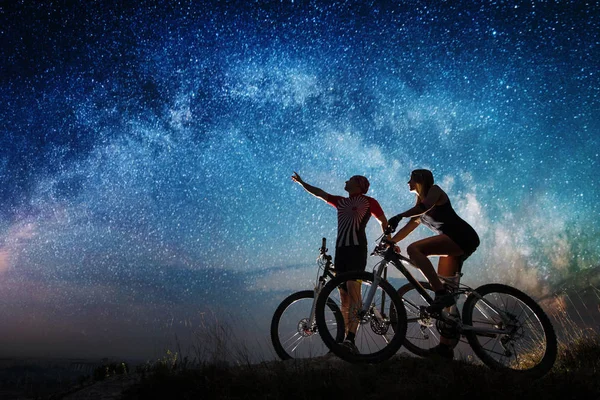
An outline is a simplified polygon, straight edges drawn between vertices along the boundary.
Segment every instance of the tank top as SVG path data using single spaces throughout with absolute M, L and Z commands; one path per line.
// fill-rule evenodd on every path
M 457 215 L 451 204 L 449 199 L 445 204 L 434 206 L 420 217 L 421 222 L 437 234 L 445 234 L 450 237 L 453 241 L 459 245 L 464 252 L 470 254 L 479 246 L 480 242 L 478 235 L 472 227 L 465 221 Z

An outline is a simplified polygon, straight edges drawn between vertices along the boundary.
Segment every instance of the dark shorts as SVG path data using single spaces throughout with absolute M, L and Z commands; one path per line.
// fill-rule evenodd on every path
M 361 272 L 365 270 L 367 262 L 368 251 L 367 247 L 361 246 L 348 246 L 344 247 L 337 247 L 336 250 L 334 262 L 334 267 L 337 274 L 353 271 L 359 271 Z M 347 291 L 345 285 L 339 287 Z
M 464 253 L 461 257 L 463 262 L 476 250 L 480 243 L 480 239 L 474 229 L 468 225 L 466 225 L 460 229 L 456 229 L 448 230 L 443 233 L 450 237 L 463 251 Z

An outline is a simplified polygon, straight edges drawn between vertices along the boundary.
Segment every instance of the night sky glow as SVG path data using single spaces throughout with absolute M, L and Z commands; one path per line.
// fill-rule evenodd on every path
M 598 170 L 600 166 L 600 10 L 599 1 L 406 1 L 340 2 L 334 5 L 315 1 L 179 1 L 101 2 L 65 1 L 4 1 L 0 9 L 0 355 L 157 357 L 173 343 L 175 333 L 182 339 L 212 317 L 233 320 L 238 335 L 267 343 L 268 325 L 277 303 L 293 291 L 310 289 L 316 274 L 315 260 L 322 236 L 335 242 L 336 210 L 306 193 L 289 178 L 295 170 L 312 185 L 342 196 L 345 179 L 359 173 L 372 181 L 369 194 L 378 199 L 388 217 L 408 209 L 415 201 L 406 184 L 412 168 L 429 168 L 460 214 L 477 229 L 483 243 L 465 265 L 465 283 L 505 282 L 539 296 L 571 273 L 599 265 L 600 233 Z M 373 219 L 366 232 L 372 245 L 380 229 Z M 422 226 L 409 239 L 431 235 Z

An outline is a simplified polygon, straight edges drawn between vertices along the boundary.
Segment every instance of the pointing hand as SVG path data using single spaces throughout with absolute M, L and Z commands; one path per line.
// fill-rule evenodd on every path
M 294 175 L 291 177 L 293 181 L 298 183 L 302 184 L 303 182 L 302 178 L 294 171 Z

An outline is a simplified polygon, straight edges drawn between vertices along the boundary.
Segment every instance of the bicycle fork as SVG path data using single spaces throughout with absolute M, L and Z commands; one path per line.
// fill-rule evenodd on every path
M 374 272 L 374 278 L 371 286 L 367 293 L 367 297 L 363 300 L 363 304 L 362 311 L 365 315 L 371 307 L 378 285 L 382 278 L 381 277 L 382 272 L 388 262 L 383 261 L 379 265 L 376 272 Z
M 374 278 L 372 284 L 369 289 L 366 296 L 363 300 L 363 304 L 361 310 L 361 314 L 363 317 L 369 315 L 374 318 L 379 326 L 383 326 L 387 323 L 385 315 L 385 311 L 386 293 L 382 292 L 381 305 L 381 310 L 375 306 L 374 301 L 376 291 L 382 279 L 385 280 L 387 275 L 387 269 L 384 268 L 388 263 L 384 261 L 379 264 L 377 269 L 374 273 Z M 387 336 L 383 335 L 382 336 L 387 343 L 388 341 Z
M 316 329 L 316 305 L 318 297 L 324 285 L 324 281 L 319 280 L 318 284 L 315 286 L 314 291 L 313 299 L 311 309 L 310 316 L 308 322 L 308 327 L 314 332 Z

